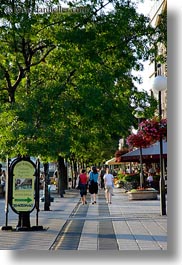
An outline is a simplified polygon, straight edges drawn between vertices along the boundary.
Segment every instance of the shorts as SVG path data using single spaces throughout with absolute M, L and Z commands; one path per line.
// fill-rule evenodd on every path
M 90 194 L 97 194 L 98 192 L 98 183 L 96 182 L 92 182 L 89 186 L 89 190 Z
M 87 195 L 87 184 L 80 184 L 80 196 L 83 197 L 83 195 Z
M 112 185 L 106 185 L 105 187 L 105 191 L 111 193 L 112 194 L 113 193 L 113 189 Z

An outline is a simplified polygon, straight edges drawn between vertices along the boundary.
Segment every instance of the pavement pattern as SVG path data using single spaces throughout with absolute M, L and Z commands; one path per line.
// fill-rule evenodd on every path
M 115 187 L 112 199 L 112 204 L 107 204 L 105 198 L 103 190 L 99 190 L 98 199 L 95 205 L 90 204 L 90 194 L 87 195 L 88 204 L 82 205 L 80 199 L 79 191 L 74 189 L 67 190 L 63 199 L 57 193 L 53 192 L 54 202 L 51 202 L 50 211 L 44 211 L 44 203 L 40 201 L 40 210 L 38 214 L 38 221 L 40 226 L 43 226 L 43 230 L 37 231 L 20 231 L 12 230 L 6 231 L 0 230 L 0 250 L 46 250 L 53 251 L 76 250 L 94 250 L 98 251 L 103 250 L 119 251 L 130 250 L 152 250 L 167 251 L 167 216 L 160 216 L 160 203 L 159 198 L 156 200 L 146 200 L 134 201 L 128 200 L 128 195 L 121 189 Z M 8 226 L 16 227 L 18 220 L 18 215 L 12 211 L 9 206 L 8 221 Z M 5 201 L 1 197 L 0 202 L 0 226 L 3 227 L 6 222 L 6 216 L 4 211 L 5 205 Z M 30 215 L 31 226 L 35 226 L 36 222 L 36 209 Z

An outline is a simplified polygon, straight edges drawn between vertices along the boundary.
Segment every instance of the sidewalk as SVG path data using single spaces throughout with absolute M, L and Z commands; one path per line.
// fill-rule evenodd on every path
M 114 189 L 114 194 L 111 205 L 106 204 L 103 191 L 99 190 L 99 194 L 97 204 L 93 205 L 81 205 L 80 198 L 78 190 L 70 190 L 66 191 L 65 197 L 61 198 L 56 194 L 52 194 L 55 200 L 51 204 L 50 211 L 44 211 L 44 203 L 40 202 L 39 224 L 44 227 L 44 231 L 22 231 L 16 232 L 0 230 L 0 250 L 44 250 L 59 251 L 64 249 L 71 250 L 73 249 L 82 250 L 167 250 L 167 216 L 160 216 L 160 204 L 159 200 L 141 201 L 129 201 L 127 194 L 123 193 L 121 189 Z M 18 216 L 9 207 L 8 225 L 16 226 L 18 222 Z M 4 199 L 0 199 L 0 226 L 5 226 Z M 31 212 L 31 226 L 34 226 L 36 221 L 36 211 Z M 88 194 L 87 199 L 90 200 L 90 195 Z
M 108 205 L 109 211 L 109 217 L 107 214 L 103 214 L 102 218 L 100 220 L 105 223 L 111 219 L 119 250 L 167 250 L 167 216 L 160 216 L 159 211 L 160 211 L 159 204 L 160 204 L 159 200 L 141 201 L 129 201 L 127 194 L 121 192 L 121 189 L 115 189 L 114 194 L 115 194 L 112 199 L 112 204 Z M 90 220 L 86 220 L 84 226 L 78 250 L 88 249 L 89 236 L 88 231 L 88 227 L 90 230 L 94 230 L 89 221 Z M 102 217 L 98 213 L 98 209 L 94 206 L 90 207 L 87 215 L 87 219 L 92 218 L 92 221 L 95 217 L 95 234 L 97 234 L 96 223 L 98 226 L 97 216 Z M 105 233 L 103 236 L 105 244 L 102 248 L 105 249 L 112 249 L 111 245 L 107 247 L 107 241 L 109 237 Z M 98 250 L 98 246 L 95 239 L 95 245 L 93 244 L 90 249 Z M 97 237 L 98 240 L 98 234 Z

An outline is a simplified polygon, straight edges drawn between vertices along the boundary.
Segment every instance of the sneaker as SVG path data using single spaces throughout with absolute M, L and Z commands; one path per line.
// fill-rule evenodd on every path
M 93 202 L 96 204 L 96 201 Z

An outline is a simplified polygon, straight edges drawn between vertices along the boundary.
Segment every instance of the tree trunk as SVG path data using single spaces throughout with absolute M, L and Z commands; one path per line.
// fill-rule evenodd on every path
M 44 163 L 44 172 L 45 176 L 44 189 L 44 211 L 49 211 L 50 209 L 50 196 L 48 187 L 49 183 L 49 163 Z
M 75 160 L 73 160 L 73 164 L 74 178 L 74 189 L 76 187 L 76 183 L 78 175 L 77 172 L 77 164 Z
M 58 158 L 58 189 L 60 196 L 60 197 L 64 197 L 66 186 L 67 188 L 67 170 L 64 162 L 64 158 L 60 156 Z
M 15 92 L 11 89 L 12 90 L 8 90 L 9 98 L 9 103 L 15 103 Z

